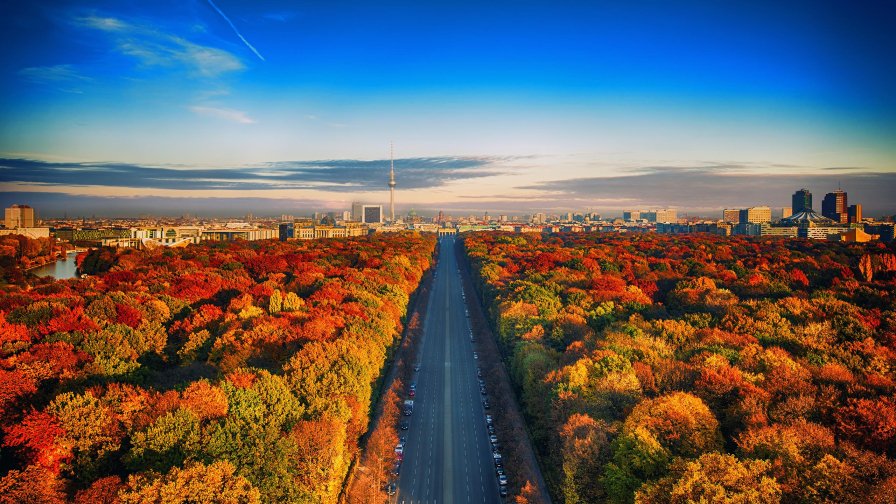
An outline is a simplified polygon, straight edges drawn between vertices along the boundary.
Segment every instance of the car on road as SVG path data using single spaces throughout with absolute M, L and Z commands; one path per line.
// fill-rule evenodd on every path
M 508 482 L 507 477 L 507 476 L 503 474 L 499 476 L 498 479 L 500 485 L 507 485 Z
M 496 467 L 503 467 L 503 459 L 500 453 L 494 451 L 493 455 L 493 459 Z
M 414 371 L 418 373 L 421 367 L 420 364 L 416 364 L 414 367 Z
M 386 494 L 391 496 L 396 494 L 397 487 L 396 483 L 392 482 L 386 485 Z
M 489 436 L 489 439 L 492 444 L 496 444 L 498 443 L 498 439 L 496 435 L 493 434 Z
M 485 414 L 486 423 L 490 425 L 493 423 L 493 416 L 489 414 L 487 414 L 486 416 Z
M 508 494 L 508 487 L 505 485 L 501 485 L 499 488 L 499 492 L 501 497 L 506 497 Z
M 400 424 L 400 429 L 403 430 L 408 430 L 409 426 L 409 422 L 407 421 L 402 421 Z
M 491 434 L 495 434 L 495 429 L 493 425 L 488 425 L 488 433 Z
M 483 401 L 483 406 L 486 410 L 490 409 L 490 404 L 488 400 L 487 399 Z
M 414 398 L 415 396 L 415 390 L 411 389 L 410 391 L 409 389 L 408 395 L 409 397 Z
M 392 475 L 396 477 L 399 476 L 400 472 L 401 464 L 400 462 L 396 462 L 393 467 L 392 471 Z
M 477 352 L 473 352 L 473 357 L 474 359 L 478 359 L 478 354 Z

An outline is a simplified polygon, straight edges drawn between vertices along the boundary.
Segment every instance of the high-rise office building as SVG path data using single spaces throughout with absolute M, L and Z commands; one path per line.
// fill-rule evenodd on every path
M 723 209 L 723 215 L 722 220 L 725 222 L 734 223 L 738 223 L 740 220 L 740 209 Z
M 10 207 L 5 209 L 5 228 L 28 228 L 35 227 L 34 209 L 27 205 L 14 204 Z
M 762 223 L 771 222 L 771 211 L 770 207 L 765 206 L 763 207 L 753 207 L 746 209 L 740 210 L 739 221 L 741 223 Z
M 824 198 L 822 204 L 822 215 L 836 222 L 844 223 L 848 223 L 847 202 L 847 193 L 839 189 L 831 193 L 827 193 Z
M 857 224 L 862 222 L 862 204 L 855 204 L 849 206 L 847 210 L 849 224 Z
M 812 193 L 807 189 L 803 188 L 795 192 L 792 196 L 792 210 L 793 214 L 812 211 Z
M 383 222 L 383 214 L 382 205 L 370 205 L 356 202 L 352 204 L 352 220 L 368 224 L 381 223 Z
M 382 205 L 363 205 L 363 215 L 362 222 L 367 224 L 383 223 L 383 214 Z

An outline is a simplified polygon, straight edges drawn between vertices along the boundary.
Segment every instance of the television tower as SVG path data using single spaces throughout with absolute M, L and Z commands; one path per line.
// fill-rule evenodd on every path
M 392 142 L 390 142 L 390 179 L 388 185 L 390 189 L 390 220 L 393 224 L 395 221 L 394 196 L 394 191 L 396 184 L 394 172 L 394 148 Z

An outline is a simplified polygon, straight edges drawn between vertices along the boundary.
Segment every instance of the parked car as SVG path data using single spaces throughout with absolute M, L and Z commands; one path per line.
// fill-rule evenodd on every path
M 408 430 L 409 428 L 409 422 L 407 421 L 402 421 L 400 424 L 400 429 L 403 430 Z
M 486 410 L 490 409 L 490 404 L 488 400 L 486 400 L 483 402 L 483 406 Z
M 490 425 L 493 423 L 493 416 L 488 414 L 486 416 L 485 414 L 486 423 Z
M 386 487 L 386 494 L 391 496 L 396 494 L 397 487 L 396 483 L 392 482 L 393 483 L 389 483 Z
M 496 435 L 493 434 L 489 436 L 489 439 L 492 444 L 496 444 L 498 443 L 498 439 Z
M 503 474 L 498 477 L 499 484 L 503 486 L 508 484 L 507 476 Z
M 505 485 L 501 485 L 499 488 L 499 492 L 501 497 L 506 497 L 508 494 L 508 487 Z

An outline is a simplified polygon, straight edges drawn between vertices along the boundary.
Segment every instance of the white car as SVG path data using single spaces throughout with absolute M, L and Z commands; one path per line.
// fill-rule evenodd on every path
M 473 358 L 476 359 L 478 359 L 478 355 L 475 351 L 473 354 Z

